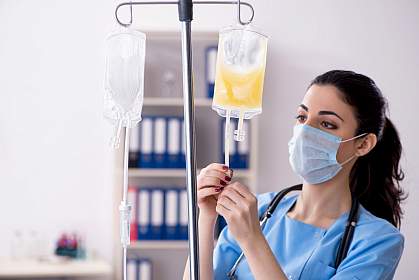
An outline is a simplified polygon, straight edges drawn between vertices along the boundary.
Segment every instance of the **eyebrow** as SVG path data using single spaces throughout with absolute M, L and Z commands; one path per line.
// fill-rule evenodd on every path
M 339 118 L 340 120 L 344 121 L 343 118 L 342 118 L 336 113 L 332 111 L 326 111 L 322 110 L 324 111 L 319 111 L 318 115 L 333 115 Z M 303 109 L 308 112 L 308 107 L 303 104 L 298 105 Z

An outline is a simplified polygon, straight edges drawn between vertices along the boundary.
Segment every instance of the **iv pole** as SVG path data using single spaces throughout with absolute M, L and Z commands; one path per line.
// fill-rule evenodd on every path
M 115 10 L 115 17 L 117 22 L 122 26 L 127 27 L 131 25 L 133 21 L 132 10 L 132 5 L 176 4 L 178 7 L 179 21 L 181 22 L 182 60 L 183 84 L 184 114 L 185 125 L 186 153 L 187 189 L 188 205 L 188 218 L 189 222 L 188 227 L 189 242 L 190 280 L 200 280 L 199 267 L 198 212 L 197 205 L 196 164 L 195 116 L 194 105 L 192 66 L 191 27 L 191 22 L 193 19 L 193 4 L 237 4 L 237 19 L 239 24 L 246 25 L 252 22 L 254 15 L 254 9 L 249 3 L 240 1 L 202 1 L 180 0 L 178 1 L 152 1 L 130 2 L 124 2 L 118 5 Z M 131 209 L 126 205 L 128 174 L 128 161 L 129 129 L 127 125 L 125 137 L 124 160 L 124 175 L 123 206 L 119 209 L 125 213 L 129 213 Z M 126 23 L 121 22 L 118 17 L 118 12 L 119 8 L 126 5 L 130 6 L 130 21 Z M 241 3 L 251 9 L 251 16 L 249 20 L 245 22 L 241 20 Z M 126 279 L 126 246 L 124 246 L 123 263 L 123 270 L 124 279 Z M 129 231 L 128 234 L 129 241 Z

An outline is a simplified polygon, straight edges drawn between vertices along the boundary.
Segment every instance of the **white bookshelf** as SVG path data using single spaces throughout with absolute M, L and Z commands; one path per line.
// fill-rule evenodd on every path
M 149 257 L 153 264 L 153 280 L 180 279 L 184 269 L 188 251 L 188 241 L 153 241 L 141 241 L 131 242 L 127 255 L 131 254 L 142 257 Z M 122 251 L 119 236 L 119 216 L 118 207 L 122 198 L 123 152 L 123 146 L 115 154 L 115 186 L 113 200 L 114 224 L 114 263 L 115 279 L 121 279 L 122 263 Z M 145 184 L 149 187 L 148 181 L 158 185 L 161 182 L 183 182 L 183 188 L 186 184 L 186 169 L 153 169 L 130 168 L 128 173 L 130 186 Z M 199 85 L 205 81 L 204 70 L 203 66 L 194 66 L 195 100 L 195 110 L 197 133 L 201 133 L 198 128 L 200 119 L 215 123 L 217 128 L 221 118 L 211 109 L 212 99 L 206 98 L 201 92 L 205 89 Z M 253 192 L 256 192 L 256 174 L 257 160 L 258 130 L 257 117 L 250 121 L 250 137 L 249 164 L 249 169 L 234 169 L 233 181 L 237 180 L 249 186 Z M 164 112 L 170 115 L 174 113 L 183 116 L 183 100 L 182 96 L 170 97 L 147 96 L 147 90 L 144 100 L 143 115 L 147 115 L 147 112 Z M 176 32 L 146 32 L 148 41 L 163 42 L 167 40 L 180 41 L 180 34 Z M 193 34 L 193 42 L 217 45 L 218 41 L 218 32 L 200 32 Z M 208 148 L 208 143 L 200 144 L 197 134 L 197 156 L 200 154 L 200 149 L 204 150 Z M 198 175 L 201 168 L 217 160 L 203 162 L 198 160 Z M 196 53 L 194 49 L 194 61 L 196 61 Z M 202 113 L 206 118 L 198 118 Z M 219 152 L 214 150 L 218 158 Z M 123 138 L 120 143 L 124 143 Z
M 83 260 L 51 261 L 21 260 L 0 259 L 0 279 L 27 279 L 42 278 L 73 277 L 71 278 L 80 277 L 107 277 L 111 275 L 112 267 L 109 263 L 99 260 Z

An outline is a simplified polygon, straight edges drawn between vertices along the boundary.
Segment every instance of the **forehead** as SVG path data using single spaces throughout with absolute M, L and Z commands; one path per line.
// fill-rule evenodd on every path
M 308 90 L 303 99 L 301 103 L 308 107 L 310 113 L 315 113 L 324 110 L 329 111 L 333 111 L 337 113 L 345 119 L 351 118 L 354 119 L 354 115 L 353 108 L 343 100 L 342 95 L 337 88 L 331 85 L 312 85 Z

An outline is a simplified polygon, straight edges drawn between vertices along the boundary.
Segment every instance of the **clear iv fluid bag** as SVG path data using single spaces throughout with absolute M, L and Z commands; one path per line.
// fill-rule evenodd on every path
M 268 40 L 266 36 L 249 26 L 236 25 L 236 26 L 227 27 L 220 31 L 219 38 L 217 58 L 215 86 L 212 108 L 221 116 L 225 118 L 229 109 L 231 117 L 249 119 L 262 112 L 262 101 L 263 87 L 266 63 L 267 43 Z
M 118 146 L 120 135 L 121 127 L 132 127 L 141 120 L 141 116 L 144 92 L 144 73 L 146 38 L 145 34 L 130 28 L 123 28 L 112 33 L 107 37 L 105 85 L 106 92 L 104 102 L 104 116 L 108 119 L 115 125 L 115 136 L 113 140 L 113 145 Z

